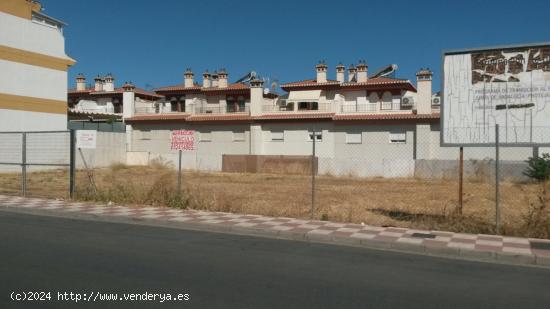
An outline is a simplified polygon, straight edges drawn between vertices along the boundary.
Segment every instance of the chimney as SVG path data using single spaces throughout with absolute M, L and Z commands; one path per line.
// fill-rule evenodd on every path
M 94 90 L 97 91 L 103 91 L 103 80 L 99 75 L 95 78 L 94 79 L 95 83 Z
M 78 91 L 82 91 L 86 90 L 86 80 L 85 76 L 81 73 L 79 73 L 76 77 L 76 90 Z
M 348 69 L 348 82 L 356 82 L 356 74 L 357 70 L 353 64 L 351 64 Z
M 126 82 L 122 87 L 124 92 L 123 93 L 123 118 L 130 118 L 134 116 L 135 108 L 135 86 L 130 82 Z
M 320 61 L 319 64 L 316 65 L 316 70 L 317 74 L 316 81 L 318 83 L 326 83 L 327 81 L 327 66 L 324 61 Z
M 432 80 L 433 72 L 428 69 L 430 68 L 422 69 L 416 73 L 417 79 L 417 96 L 416 109 L 418 114 L 431 114 L 431 109 L 432 87 Z
M 218 74 L 216 73 L 215 73 L 211 75 L 212 79 L 212 83 L 211 86 L 214 87 L 218 87 L 219 82 L 218 78 Z
M 250 81 L 250 110 L 251 116 L 256 116 L 261 115 L 262 111 L 263 101 L 263 80 L 262 80 L 255 78 L 254 79 Z
M 336 80 L 341 83 L 345 82 L 345 66 L 341 63 L 339 63 L 336 67 Z
M 361 60 L 363 61 L 359 61 L 359 63 L 357 66 L 357 81 L 358 83 L 362 83 L 367 82 L 368 78 L 368 66 L 365 60 Z
M 206 70 L 203 74 L 203 82 L 202 86 L 203 88 L 207 88 L 211 87 L 211 74 Z
M 104 91 L 108 91 L 110 92 L 114 91 L 114 78 L 111 73 L 108 73 L 104 78 L 103 92 Z
M 184 86 L 185 88 L 189 88 L 194 86 L 194 74 L 191 70 L 190 68 L 187 68 L 184 73 Z
M 217 73 L 218 77 L 218 87 L 221 88 L 226 88 L 228 85 L 228 75 L 225 69 L 222 69 Z

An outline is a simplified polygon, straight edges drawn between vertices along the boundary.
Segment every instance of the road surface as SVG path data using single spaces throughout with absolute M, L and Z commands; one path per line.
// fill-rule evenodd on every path
M 133 308 L 137 307 L 180 308 L 490 308 L 550 308 L 550 269 L 483 263 L 349 247 L 244 236 L 125 224 L 100 222 L 22 214 L 0 211 L 1 262 L 0 267 L 0 308 L 23 307 L 58 308 L 62 307 Z M 58 292 L 88 294 L 117 293 L 118 297 L 148 293 L 188 294 L 189 300 L 167 301 L 85 301 L 57 300 Z M 13 294 L 21 291 L 43 291 L 52 293 L 50 301 L 17 302 L 10 299 Z

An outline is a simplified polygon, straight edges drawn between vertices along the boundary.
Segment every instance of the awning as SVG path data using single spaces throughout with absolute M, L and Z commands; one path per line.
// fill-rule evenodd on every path
M 321 93 L 322 90 L 304 90 L 302 91 L 290 91 L 287 101 L 318 101 L 320 97 Z

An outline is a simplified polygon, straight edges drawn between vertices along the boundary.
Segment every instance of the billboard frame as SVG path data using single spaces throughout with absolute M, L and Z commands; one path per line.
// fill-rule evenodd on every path
M 497 143 L 445 143 L 443 137 L 444 131 L 445 87 L 444 64 L 445 56 L 477 52 L 497 50 L 503 49 L 531 47 L 550 46 L 550 42 L 538 42 L 536 43 L 515 44 L 509 45 L 500 45 L 470 48 L 461 49 L 443 50 L 441 54 L 441 67 L 440 71 L 441 77 L 440 84 L 441 94 L 440 117 L 440 147 L 495 147 Z M 550 147 L 550 143 L 504 143 L 500 142 L 498 145 L 502 147 Z

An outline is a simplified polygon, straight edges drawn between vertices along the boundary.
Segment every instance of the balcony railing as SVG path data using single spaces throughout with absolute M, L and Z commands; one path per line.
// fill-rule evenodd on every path
M 248 114 L 249 112 L 249 106 L 243 106 L 228 105 L 224 106 L 196 106 L 195 109 L 195 114 Z
M 396 111 L 401 110 L 401 106 L 400 102 L 381 102 L 380 105 L 380 110 L 383 111 Z
M 294 112 L 299 113 L 308 112 L 306 113 L 313 112 L 331 112 L 331 103 L 304 102 L 286 102 L 285 104 L 271 105 L 262 105 L 262 112 L 267 113 L 292 113 Z
M 342 105 L 341 108 L 341 112 L 344 113 L 374 113 L 378 111 L 378 103 L 360 103 L 356 104 Z
M 164 107 L 160 105 L 158 106 L 137 107 L 135 107 L 135 114 L 166 114 L 181 113 L 185 113 L 185 111 L 176 111 L 172 110 L 170 106 L 164 106 Z

